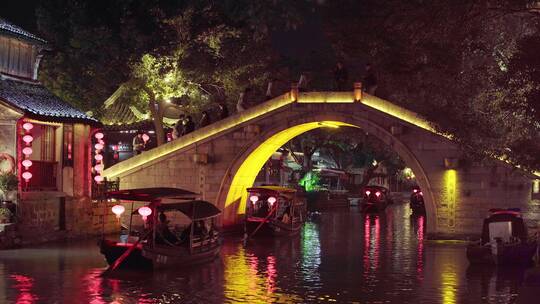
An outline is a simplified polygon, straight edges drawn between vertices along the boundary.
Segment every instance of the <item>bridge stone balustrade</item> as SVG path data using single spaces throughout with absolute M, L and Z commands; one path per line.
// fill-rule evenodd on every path
M 287 141 L 304 132 L 321 127 L 354 126 L 375 136 L 393 148 L 413 171 L 424 194 L 427 214 L 427 232 L 430 237 L 447 237 L 452 238 L 479 234 L 483 219 L 490 208 L 521 207 L 528 220 L 540 220 L 540 202 L 531 198 L 532 177 L 498 160 L 488 164 L 470 164 L 463 166 L 459 164 L 463 151 L 448 137 L 437 133 L 431 124 L 416 114 L 384 100 L 363 93 L 360 101 L 354 92 L 321 92 L 299 93 L 288 93 L 200 129 L 181 138 L 146 152 L 106 169 L 103 174 L 107 178 L 120 177 L 120 189 L 166 186 L 183 188 L 201 193 L 202 199 L 213 202 L 223 210 L 222 225 L 226 228 L 240 224 L 247 195 L 245 189 L 253 184 L 257 174 L 271 154 Z

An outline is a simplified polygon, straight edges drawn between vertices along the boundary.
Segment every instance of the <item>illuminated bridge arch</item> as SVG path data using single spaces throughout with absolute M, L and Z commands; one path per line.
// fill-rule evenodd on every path
M 228 173 L 219 194 L 220 207 L 230 212 L 236 210 L 237 214 L 243 214 L 247 197 L 247 189 L 253 185 L 259 172 L 272 154 L 290 140 L 304 133 L 314 129 L 334 126 L 339 127 L 356 127 L 376 137 L 392 148 L 413 171 L 420 186 L 424 193 L 426 205 L 426 212 L 429 219 L 428 224 L 436 228 L 436 208 L 434 204 L 434 199 L 428 178 L 423 169 L 421 163 L 409 149 L 395 136 L 380 126 L 366 119 L 348 114 L 338 113 L 326 113 L 308 117 L 300 115 L 275 126 L 259 136 L 243 153 L 239 154 L 235 160 L 228 169 Z M 228 213 L 227 217 L 232 218 L 232 213 Z
M 430 235 L 451 236 L 478 234 L 483 219 L 488 208 L 505 207 L 520 207 L 527 211 L 526 217 L 540 217 L 539 213 L 530 207 L 532 179 L 501 163 L 488 165 L 472 164 L 466 167 L 459 166 L 458 160 L 463 155 L 458 146 L 447 137 L 437 133 L 430 123 L 418 115 L 384 100 L 365 94 L 359 101 L 352 92 L 311 92 L 294 95 L 289 93 L 212 124 L 187 135 L 106 169 L 103 174 L 108 179 L 120 177 L 120 187 L 124 189 L 137 187 L 164 186 L 180 187 L 200 192 L 203 199 L 213 202 L 224 210 L 222 220 L 223 226 L 231 226 L 241 223 L 243 210 L 242 199 L 246 194 L 245 188 L 252 185 L 257 174 L 271 154 L 288 141 L 301 133 L 330 124 L 358 127 L 391 146 L 413 171 L 425 195 L 427 211 L 427 231 Z

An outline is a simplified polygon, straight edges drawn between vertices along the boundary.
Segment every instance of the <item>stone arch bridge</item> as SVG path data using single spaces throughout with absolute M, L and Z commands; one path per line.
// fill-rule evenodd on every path
M 432 125 L 418 115 L 389 102 L 357 91 L 353 92 L 318 92 L 300 93 L 293 91 L 200 129 L 181 138 L 146 152 L 106 169 L 103 175 L 109 179 L 120 177 L 120 188 L 125 189 L 138 187 L 167 186 L 185 188 L 202 194 L 203 199 L 213 202 L 223 210 L 222 225 L 231 227 L 241 222 L 246 199 L 246 187 L 252 186 L 259 171 L 272 153 L 288 141 L 301 133 L 320 127 L 352 126 L 361 128 L 392 147 L 413 171 L 425 197 L 427 217 L 427 232 L 432 237 L 457 237 L 479 233 L 482 221 L 488 209 L 498 207 L 521 207 L 527 218 L 540 219 L 540 210 L 531 199 L 532 178 L 501 162 L 495 162 L 490 165 L 473 164 L 461 169 L 457 160 L 463 155 L 457 145 L 448 138 L 436 132 Z

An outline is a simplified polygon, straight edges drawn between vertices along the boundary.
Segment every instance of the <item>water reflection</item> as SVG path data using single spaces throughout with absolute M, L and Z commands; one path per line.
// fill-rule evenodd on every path
M 490 267 L 473 268 L 469 266 L 465 256 L 465 247 L 463 243 L 427 241 L 425 237 L 426 217 L 411 217 L 406 205 L 388 207 L 385 213 L 364 215 L 356 210 L 343 209 L 320 214 L 305 224 L 300 235 L 289 239 L 258 239 L 245 246 L 236 237 L 226 239 L 219 259 L 209 264 L 176 271 L 148 272 L 119 272 L 111 276 L 102 276 L 106 265 L 93 241 L 0 252 L 0 303 L 192 303 L 384 303 L 521 303 L 534 302 L 539 286 L 527 286 L 528 293 L 523 292 L 524 269 L 507 270 Z
M 31 304 L 35 303 L 39 298 L 32 292 L 32 288 L 34 284 L 33 279 L 27 276 L 19 274 L 13 274 L 9 277 L 16 282 L 12 285 L 14 289 L 18 291 L 18 294 L 15 303 L 20 304 Z

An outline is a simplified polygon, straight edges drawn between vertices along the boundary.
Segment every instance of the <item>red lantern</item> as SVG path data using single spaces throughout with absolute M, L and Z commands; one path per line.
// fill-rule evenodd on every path
M 99 175 L 96 175 L 94 178 L 94 179 L 97 183 L 101 183 L 103 180 L 103 176 Z
M 117 216 L 115 217 L 120 218 L 121 214 L 123 214 L 125 210 L 125 207 L 121 205 L 116 205 L 112 207 L 112 212 Z
M 96 154 L 94 158 L 95 158 L 96 161 L 101 161 L 103 158 L 104 157 L 100 154 Z
M 104 170 L 104 166 L 103 164 L 99 164 L 95 166 L 94 167 L 95 171 L 100 172 Z
M 150 139 L 149 135 L 145 133 L 145 134 L 142 135 L 142 138 L 145 143 Z
M 33 128 L 33 124 L 28 122 L 27 122 L 25 123 L 24 123 L 22 127 L 23 127 L 24 130 L 29 131 Z
M 27 145 L 31 143 L 33 141 L 33 137 L 30 135 L 24 135 L 22 139 Z
M 268 200 L 267 200 L 270 206 L 270 207 L 274 207 L 273 206 L 277 200 L 275 197 L 269 197 Z
M 31 147 L 25 147 L 22 151 L 23 154 L 27 156 L 30 156 L 28 155 L 32 154 L 33 151 Z
M 26 169 L 28 169 L 31 165 L 32 167 L 32 161 L 28 159 L 25 160 L 24 161 L 23 159 L 22 164 L 25 168 Z
M 102 144 L 98 143 L 96 144 L 94 145 L 96 146 L 94 146 L 96 150 L 102 150 L 104 147 Z
M 99 132 L 94 135 L 96 139 L 100 140 L 101 139 L 104 137 L 104 134 L 100 132 Z
M 150 216 L 152 213 L 152 209 L 146 206 L 142 207 L 141 206 L 138 210 L 138 213 L 142 216 L 144 221 L 146 221 L 148 216 Z
M 30 182 L 29 181 L 32 177 L 32 173 L 28 172 L 24 172 L 22 175 L 22 176 L 25 180 L 26 182 Z

